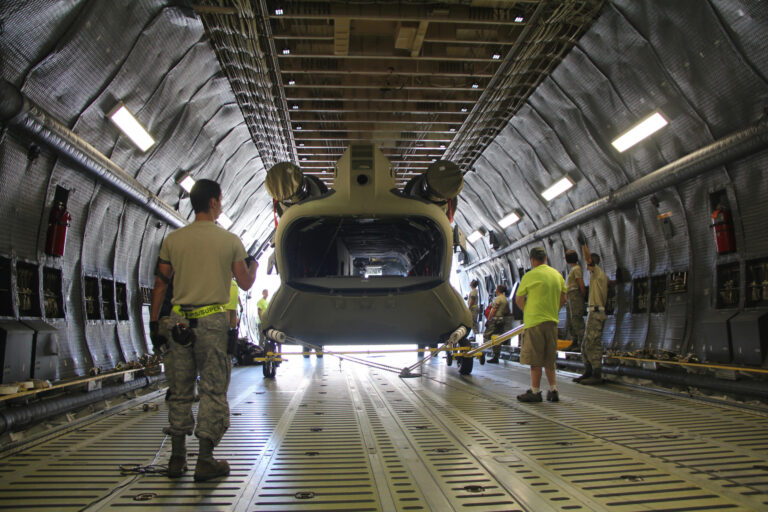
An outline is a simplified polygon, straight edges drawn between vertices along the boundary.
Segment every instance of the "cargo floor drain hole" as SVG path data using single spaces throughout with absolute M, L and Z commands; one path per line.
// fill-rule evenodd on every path
M 295 498 L 298 499 L 303 499 L 303 500 L 307 499 L 311 499 L 315 497 L 315 493 L 310 491 L 300 491 L 295 494 Z
M 485 491 L 484 487 L 480 485 L 468 485 L 464 487 L 465 492 L 476 493 L 481 493 Z
M 642 477 L 638 475 L 623 475 L 622 474 L 621 479 L 626 480 L 632 482 L 636 482 L 643 481 Z
M 321 453 L 317 451 L 306 451 L 305 454 L 307 456 L 317 456 Z
M 313 427 L 309 429 L 311 430 L 309 431 L 316 432 L 320 432 L 324 429 L 320 427 Z

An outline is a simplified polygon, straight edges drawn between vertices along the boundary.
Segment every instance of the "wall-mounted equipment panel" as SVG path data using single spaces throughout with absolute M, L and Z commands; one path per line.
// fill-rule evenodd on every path
M 41 307 L 39 267 L 34 264 L 20 261 L 16 261 L 16 281 L 19 317 L 42 317 Z
M 0 257 L 0 317 L 13 317 L 15 316 L 13 304 L 12 279 L 11 260 L 4 257 Z
M 115 286 L 113 280 L 101 278 L 101 294 L 103 318 L 105 320 L 116 320 L 115 307 Z
M 745 303 L 746 307 L 759 307 L 768 306 L 768 258 L 764 258 L 746 262 L 746 290 Z
M 667 275 L 653 276 L 651 279 L 650 311 L 653 313 L 662 313 L 666 311 L 667 295 L 667 285 L 668 279 Z
M 115 286 L 116 286 L 116 301 L 117 316 L 119 321 L 125 321 L 129 320 L 128 306 L 127 301 L 127 288 L 126 283 L 117 282 Z
M 45 317 L 50 319 L 55 318 L 65 318 L 62 281 L 62 273 L 61 269 L 45 267 L 43 269 L 43 293 Z
M 669 278 L 668 293 L 682 293 L 687 291 L 687 271 L 680 271 L 671 273 Z
M 99 281 L 98 277 L 86 276 L 84 278 L 84 289 L 85 311 L 87 320 L 101 320 L 101 310 L 99 296 Z
M 647 278 L 634 279 L 632 289 L 633 293 L 632 313 L 648 313 L 649 293 L 649 283 Z
M 734 308 L 738 307 L 740 298 L 740 267 L 738 262 L 736 262 L 717 266 L 717 289 L 716 308 Z
M 151 303 L 152 288 L 142 287 L 140 288 L 141 296 L 142 304 L 143 304 L 147 305 Z

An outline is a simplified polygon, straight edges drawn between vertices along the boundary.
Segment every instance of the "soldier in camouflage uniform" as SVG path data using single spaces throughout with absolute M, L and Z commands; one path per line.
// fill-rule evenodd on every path
M 590 252 L 582 235 L 580 233 L 580 241 L 584 257 L 590 273 L 588 314 L 585 332 L 581 347 L 582 357 L 585 367 L 584 374 L 572 380 L 582 384 L 591 385 L 603 383 L 601 370 L 603 353 L 602 338 L 603 327 L 606 319 L 605 306 L 607 299 L 608 278 L 602 269 L 598 266 L 600 262 L 600 255 Z
M 489 315 L 484 334 L 484 341 L 490 341 L 493 335 L 499 335 L 504 333 L 504 317 L 510 313 L 509 303 L 506 295 L 507 291 L 505 285 L 498 285 L 495 290 L 496 294 L 491 311 Z M 499 363 L 501 348 L 500 344 L 492 346 L 493 357 L 486 362 L 490 363 Z M 509 344 L 508 340 L 505 344 Z
M 566 283 L 567 294 L 566 313 L 566 332 L 570 332 L 572 343 L 572 347 L 579 347 L 585 331 L 584 317 L 585 311 L 585 299 L 586 289 L 584 284 L 582 270 L 578 260 L 578 254 L 573 250 L 568 250 L 565 254 L 566 263 L 570 266 L 570 269 Z
M 470 283 L 471 290 L 469 294 L 468 301 L 468 307 L 470 311 L 472 317 L 473 325 L 473 336 L 477 336 L 479 329 L 478 321 L 479 309 L 479 298 L 478 285 L 479 283 L 477 279 L 473 279 Z
M 213 459 L 213 450 L 229 427 L 229 411 L 227 395 L 231 369 L 231 358 L 227 353 L 227 336 L 229 321 L 225 308 L 230 296 L 230 281 L 232 273 L 241 289 L 248 290 L 254 281 L 257 264 L 246 252 L 239 238 L 214 224 L 222 209 L 221 189 L 216 182 L 204 179 L 196 182 L 190 193 L 191 202 L 196 215 L 193 223 L 169 234 L 160 247 L 150 314 L 150 333 L 154 345 L 162 343 L 158 319 L 166 289 L 172 278 L 174 290 L 170 320 L 174 326 L 169 351 L 165 358 L 167 377 L 170 392 L 169 405 L 169 426 L 163 431 L 171 436 L 172 450 L 168 468 L 168 477 L 180 477 L 186 469 L 185 436 L 193 433 L 199 438 L 199 450 L 194 477 L 195 481 L 203 481 L 229 474 L 228 461 Z M 196 425 L 192 410 L 195 382 L 200 375 L 198 388 L 200 399 Z

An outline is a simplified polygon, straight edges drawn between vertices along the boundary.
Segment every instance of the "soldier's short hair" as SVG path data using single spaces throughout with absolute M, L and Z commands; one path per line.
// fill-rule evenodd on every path
M 567 250 L 565 253 L 565 261 L 570 264 L 578 263 L 578 253 L 574 250 Z
M 196 181 L 190 192 L 190 197 L 193 209 L 195 213 L 207 213 L 210 209 L 210 199 L 218 199 L 221 195 L 221 189 L 218 183 L 212 180 L 206 179 L 201 179 Z

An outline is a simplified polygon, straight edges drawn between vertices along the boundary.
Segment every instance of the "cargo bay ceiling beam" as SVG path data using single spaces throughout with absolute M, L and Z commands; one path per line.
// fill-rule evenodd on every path
M 383 148 L 390 148 L 400 184 L 414 171 L 427 167 L 405 167 L 411 153 L 423 152 L 418 143 L 434 144 L 430 159 L 450 158 L 468 172 L 481 152 L 597 16 L 605 0 L 546 0 L 512 1 L 476 0 L 469 6 L 458 0 L 425 4 L 391 1 L 348 2 L 259 0 L 252 2 L 209 0 L 196 5 L 221 64 L 227 74 L 255 141 L 267 150 L 261 155 L 267 167 L 286 159 L 298 165 L 327 165 L 322 178 L 332 187 L 333 157 L 341 154 L 343 145 L 355 141 L 371 141 Z

